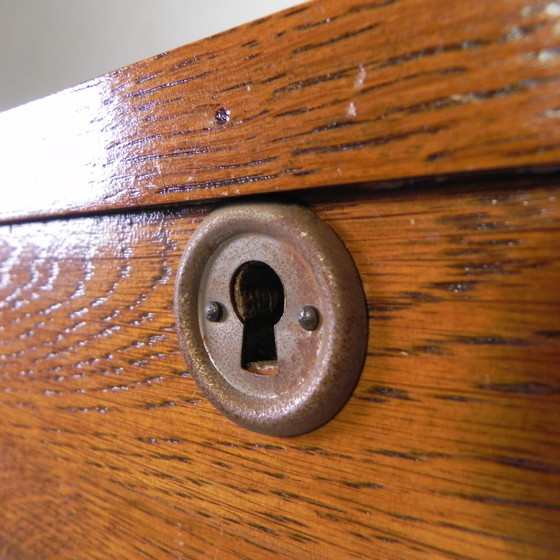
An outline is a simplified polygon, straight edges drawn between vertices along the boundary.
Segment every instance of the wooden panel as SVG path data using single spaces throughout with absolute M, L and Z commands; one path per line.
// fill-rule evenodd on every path
M 244 431 L 220 416 L 199 393 L 178 350 L 171 309 L 174 277 L 185 242 L 208 208 L 189 208 L 4 226 L 0 230 L 0 427 L 0 504 L 0 556 L 10 559 L 53 558 L 292 558 L 473 559 L 554 558 L 560 554 L 560 461 L 558 437 L 560 426 L 560 260 L 560 188 L 548 180 L 480 181 L 473 185 L 419 186 L 395 194 L 349 190 L 328 201 L 309 195 L 303 199 L 339 233 L 353 254 L 364 282 L 370 313 L 370 343 L 363 375 L 352 399 L 333 421 L 311 434 L 289 439 L 271 438 Z
M 440 0 L 324 0 L 313 2 L 131 66 L 66 91 L 0 115 L 0 157 L 5 188 L 0 214 L 2 220 L 153 205 L 174 202 L 456 172 L 556 164 L 560 159 L 559 39 L 560 11 L 558 2 L 519 0 L 457 1 L 445 6 Z

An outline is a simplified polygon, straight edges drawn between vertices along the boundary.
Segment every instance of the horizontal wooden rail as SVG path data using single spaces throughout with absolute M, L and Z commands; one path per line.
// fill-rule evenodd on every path
M 303 5 L 142 62 L 0 115 L 0 158 L 3 186 L 0 221 L 209 199 L 248 194 L 470 171 L 557 164 L 560 160 L 560 5 L 556 2 L 517 0 L 459 1 L 445 4 L 438 0 L 324 0 Z

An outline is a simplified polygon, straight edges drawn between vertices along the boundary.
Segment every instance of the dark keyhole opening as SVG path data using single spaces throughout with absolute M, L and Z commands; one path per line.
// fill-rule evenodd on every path
M 241 265 L 234 274 L 231 283 L 231 298 L 234 310 L 244 326 L 241 356 L 241 368 L 262 375 L 273 375 L 278 373 L 277 366 L 277 353 L 274 328 L 284 313 L 284 291 L 282 283 L 275 271 L 266 263 L 259 261 L 250 261 Z

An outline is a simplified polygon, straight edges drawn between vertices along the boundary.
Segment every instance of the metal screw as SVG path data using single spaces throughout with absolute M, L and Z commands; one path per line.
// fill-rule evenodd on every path
M 230 117 L 230 111 L 225 108 L 221 108 L 216 111 L 216 112 L 214 116 L 214 120 L 215 124 L 224 124 L 229 121 Z
M 204 309 L 204 313 L 207 320 L 211 322 L 218 322 L 222 319 L 223 315 L 223 308 L 220 303 L 215 301 L 210 301 L 212 302 L 207 303 Z
M 300 310 L 298 319 L 300 326 L 304 329 L 308 331 L 314 331 L 318 327 L 319 323 L 319 313 L 317 309 L 312 306 L 306 305 Z

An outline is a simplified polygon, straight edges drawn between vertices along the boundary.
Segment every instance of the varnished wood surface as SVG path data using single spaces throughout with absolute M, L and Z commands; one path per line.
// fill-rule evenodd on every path
M 467 171 L 557 164 L 560 157 L 559 39 L 560 13 L 558 2 L 519 0 L 460 1 L 442 4 L 439 0 L 322 0 L 297 7 L 183 48 L 168 52 L 47 98 L 0 114 L 0 160 L 3 172 L 0 220 L 143 206 L 332 185 Z
M 172 310 L 173 281 L 182 249 L 208 208 L 183 208 L 4 226 L 0 230 L 0 557 L 15 560 L 43 558 L 229 558 L 548 559 L 560 556 L 560 289 L 560 189 L 551 178 L 516 179 L 447 185 L 414 185 L 400 192 L 339 191 L 302 198 L 344 239 L 362 274 L 370 315 L 370 340 L 365 370 L 353 397 L 333 421 L 309 435 L 287 439 L 265 437 L 240 429 L 218 414 L 200 394 L 178 350 Z

